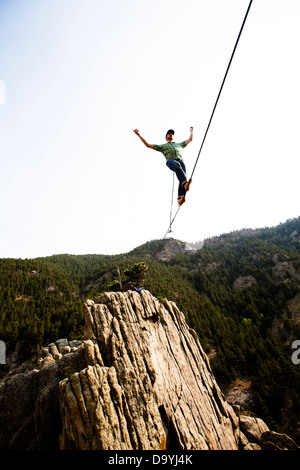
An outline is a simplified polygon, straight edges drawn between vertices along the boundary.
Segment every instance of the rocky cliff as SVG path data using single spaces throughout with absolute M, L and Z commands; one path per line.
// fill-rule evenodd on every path
M 289 437 L 271 432 L 261 419 L 239 415 L 226 401 L 214 378 L 206 355 L 195 332 L 188 327 L 183 315 L 174 303 L 165 300 L 163 304 L 146 291 L 137 292 L 129 291 L 124 293 L 106 293 L 94 301 L 88 300 L 85 305 L 85 317 L 84 340 L 79 342 L 58 341 L 41 350 L 32 360 L 12 370 L 0 383 L 0 449 L 76 449 L 141 450 L 219 449 L 226 450 L 249 449 L 298 448 Z

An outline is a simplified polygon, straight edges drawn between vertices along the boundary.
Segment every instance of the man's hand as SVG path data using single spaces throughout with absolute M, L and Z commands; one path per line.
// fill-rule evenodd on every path
M 154 146 L 152 144 L 148 144 L 148 143 L 140 134 L 138 129 L 134 129 L 133 131 L 135 134 L 139 136 L 139 137 L 146 147 L 153 149 L 154 149 Z
M 193 127 L 190 127 L 190 135 L 186 142 L 186 146 L 187 145 L 193 140 Z

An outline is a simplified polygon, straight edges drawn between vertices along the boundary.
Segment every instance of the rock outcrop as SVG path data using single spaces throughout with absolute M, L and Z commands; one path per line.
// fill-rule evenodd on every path
M 72 373 L 86 367 L 84 342 L 69 342 L 64 339 L 52 344 L 40 350 L 34 358 L 18 367 L 13 366 L 11 372 L 0 381 L 0 450 L 45 450 L 59 449 L 58 438 L 61 427 L 59 404 L 59 382 Z
M 183 315 L 173 303 L 165 301 L 164 306 L 146 291 L 139 293 L 134 292 L 105 294 L 94 303 L 90 301 L 86 306 L 86 320 L 85 337 L 93 341 L 94 348 L 90 354 L 90 363 L 87 368 L 60 383 L 62 427 L 61 448 L 112 449 L 165 449 L 170 447 L 177 449 L 237 449 L 239 445 L 238 417 L 226 402 L 211 372 L 208 360 L 195 333 L 188 328 Z
M 252 287 L 252 286 L 257 284 L 257 282 L 255 278 L 253 276 L 249 275 L 250 276 L 241 276 L 236 279 L 233 284 L 233 289 L 241 291 L 248 287 Z
M 163 245 L 160 251 L 159 251 L 157 255 L 157 259 L 159 259 L 163 261 L 168 261 L 174 257 L 180 254 L 184 254 L 186 250 L 186 244 L 178 240 L 172 239 L 168 239 Z
M 278 448 L 297 448 L 296 444 L 288 437 L 271 432 L 264 422 L 256 418 L 242 416 L 227 403 L 212 373 L 208 359 L 202 348 L 196 333 L 188 327 L 183 314 L 174 303 L 166 300 L 162 304 L 147 291 L 136 292 L 130 291 L 123 293 L 106 293 L 94 301 L 88 300 L 85 305 L 86 318 L 83 342 L 58 341 L 41 350 L 31 361 L 11 371 L 0 383 L 0 449 L 36 449 L 155 450 L 170 450 L 217 449 L 224 450 Z

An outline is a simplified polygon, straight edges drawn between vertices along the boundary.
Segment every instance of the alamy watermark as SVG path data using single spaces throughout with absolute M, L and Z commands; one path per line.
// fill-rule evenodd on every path
M 5 341 L 0 340 L 0 364 L 6 364 L 6 346 L 4 342 Z
M 0 106 L 6 104 L 6 89 L 5 82 L 2 80 L 0 80 Z
M 295 366 L 300 364 L 300 340 L 296 340 L 291 344 L 292 349 L 295 349 L 291 357 L 292 362 Z M 6 364 L 6 345 L 4 341 L 0 340 L 0 364 Z
M 296 365 L 300 364 L 300 340 L 295 340 L 292 344 L 292 349 L 296 349 L 295 350 L 292 355 L 291 359 L 293 364 Z
M 197 251 L 203 248 L 204 244 L 204 240 L 200 240 L 200 241 L 193 243 L 186 243 L 185 246 L 185 250 L 188 251 Z

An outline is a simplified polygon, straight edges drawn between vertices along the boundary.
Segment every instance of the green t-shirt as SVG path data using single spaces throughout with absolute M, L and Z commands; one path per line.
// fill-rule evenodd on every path
M 183 160 L 182 154 L 181 153 L 181 149 L 185 147 L 186 145 L 186 141 L 183 142 L 179 143 L 177 143 L 173 142 L 160 145 L 153 145 L 154 149 L 163 153 L 167 161 L 171 159 L 174 159 Z

